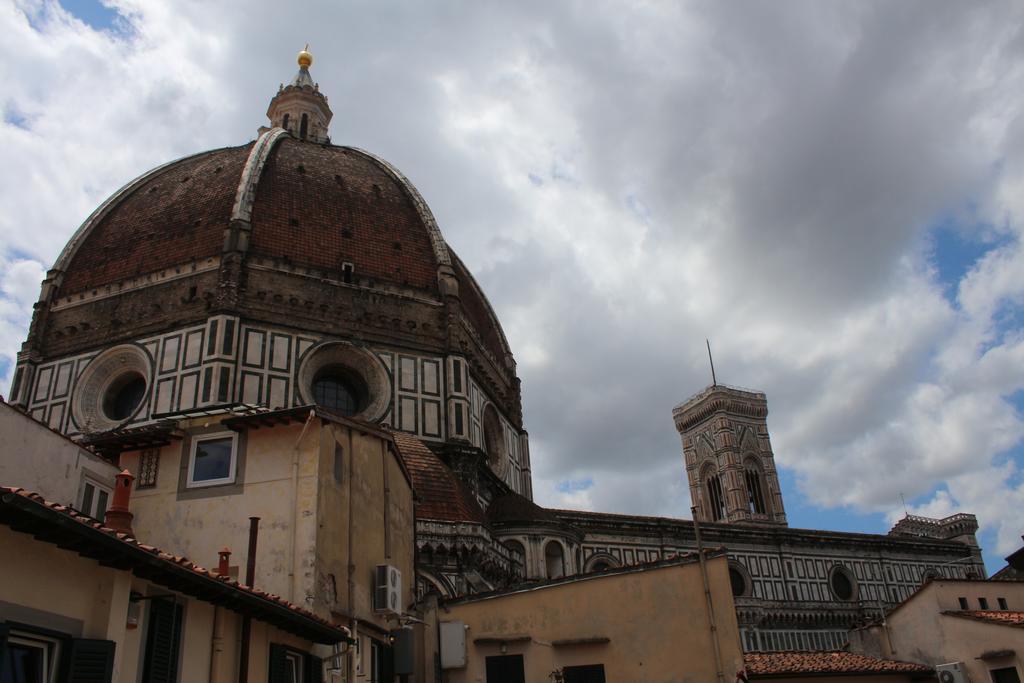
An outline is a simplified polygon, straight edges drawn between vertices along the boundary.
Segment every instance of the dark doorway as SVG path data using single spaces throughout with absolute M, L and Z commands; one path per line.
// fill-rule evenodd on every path
M 494 656 L 486 658 L 486 683 L 525 683 L 524 663 L 522 655 L 506 655 L 504 656 Z
M 603 664 L 593 665 L 566 667 L 563 669 L 564 683 L 605 683 L 605 674 Z

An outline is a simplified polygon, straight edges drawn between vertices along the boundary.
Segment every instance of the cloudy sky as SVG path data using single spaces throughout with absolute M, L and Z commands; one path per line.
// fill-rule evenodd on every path
M 884 532 L 905 510 L 939 517 L 961 509 L 978 514 L 989 571 L 995 571 L 1024 534 L 1024 252 L 1024 5 L 1010 2 L 622 2 L 164 2 L 160 0 L 0 0 L 0 151 L 0 392 L 5 392 L 40 279 L 72 232 L 97 204 L 132 177 L 173 157 L 252 140 L 277 85 L 294 75 L 296 52 L 308 41 L 316 59 L 311 71 L 333 106 L 332 140 L 374 151 L 402 169 L 428 200 L 449 242 L 477 275 L 500 316 L 520 366 L 538 500 L 545 505 L 689 517 L 689 499 L 671 407 L 709 383 L 704 337 L 711 338 L 719 380 L 768 392 L 770 428 L 792 526 Z

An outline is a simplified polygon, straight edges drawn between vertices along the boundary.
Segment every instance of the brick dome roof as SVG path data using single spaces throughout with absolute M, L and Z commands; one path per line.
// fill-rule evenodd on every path
M 304 142 L 283 134 L 270 149 L 254 181 L 255 193 L 251 207 L 251 255 L 329 271 L 340 271 L 343 263 L 351 263 L 361 276 L 436 293 L 439 258 L 431 233 L 437 230 L 414 188 L 387 163 L 357 149 Z M 64 275 L 57 297 L 72 296 L 134 278 L 218 256 L 245 183 L 255 142 L 243 146 L 209 151 L 173 162 L 150 172 L 117 193 L 94 213 L 69 247 L 59 266 Z

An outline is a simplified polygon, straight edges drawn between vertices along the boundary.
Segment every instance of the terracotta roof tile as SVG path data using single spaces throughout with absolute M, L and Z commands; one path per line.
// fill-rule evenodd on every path
M 781 651 L 783 652 L 747 653 L 744 657 L 748 674 L 752 678 L 763 676 L 793 674 L 852 674 L 869 673 L 880 674 L 903 673 L 930 673 L 932 669 L 924 665 L 914 663 L 879 659 L 845 651 L 816 652 Z
M 511 523 L 516 522 L 539 523 L 546 523 L 561 526 L 566 526 L 553 511 L 541 507 L 532 501 L 519 494 L 513 492 L 495 498 L 490 504 L 487 510 L 487 520 L 493 523 Z
M 251 252 L 253 257 L 286 258 L 299 265 L 310 266 L 340 273 L 344 261 L 354 263 L 356 277 L 368 277 L 431 291 L 437 291 L 436 260 L 428 231 L 405 187 L 389 173 L 381 163 L 359 151 L 344 147 L 313 144 L 286 137 L 276 145 L 261 175 L 252 214 Z
M 165 561 L 187 569 L 196 574 L 214 579 L 238 591 L 251 594 L 285 607 L 289 610 L 306 618 L 335 629 L 342 633 L 348 634 L 348 630 L 278 596 L 253 587 L 246 586 L 233 579 L 220 576 L 215 572 L 194 563 L 186 557 L 172 554 L 150 545 L 141 543 L 131 535 L 113 530 L 94 518 L 82 514 L 70 507 L 48 501 L 38 494 L 21 488 L 0 486 L 0 496 L 7 494 L 16 495 L 57 512 L 78 523 L 106 534 L 127 545 L 149 553 Z
M 941 613 L 945 615 L 964 618 L 996 624 L 1019 627 L 1024 627 L 1024 611 L 966 610 L 948 610 Z
M 395 431 L 393 435 L 397 449 L 411 476 L 416 500 L 415 507 L 417 519 L 453 522 L 467 522 L 479 524 L 484 523 L 484 514 L 476 500 L 459 481 L 452 470 L 445 465 L 422 441 L 406 433 Z
M 101 217 L 78 249 L 66 271 L 58 296 L 65 296 L 191 261 L 219 255 L 242 169 L 252 144 L 215 150 L 176 161 L 142 183 Z

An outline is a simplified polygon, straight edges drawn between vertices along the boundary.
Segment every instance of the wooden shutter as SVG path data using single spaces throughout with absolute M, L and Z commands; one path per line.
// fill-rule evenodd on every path
M 70 648 L 67 683 L 110 683 L 112 679 L 116 644 L 112 641 L 91 639 L 72 639 Z
M 304 666 L 305 670 L 305 683 L 322 683 L 323 679 L 323 661 L 321 658 L 307 654 L 305 658 Z
M 286 648 L 280 644 L 270 643 L 269 650 L 268 683 L 287 683 L 287 671 Z
M 149 619 L 142 683 L 177 683 L 177 671 L 181 636 L 182 606 L 169 600 L 155 599 L 150 602 Z

